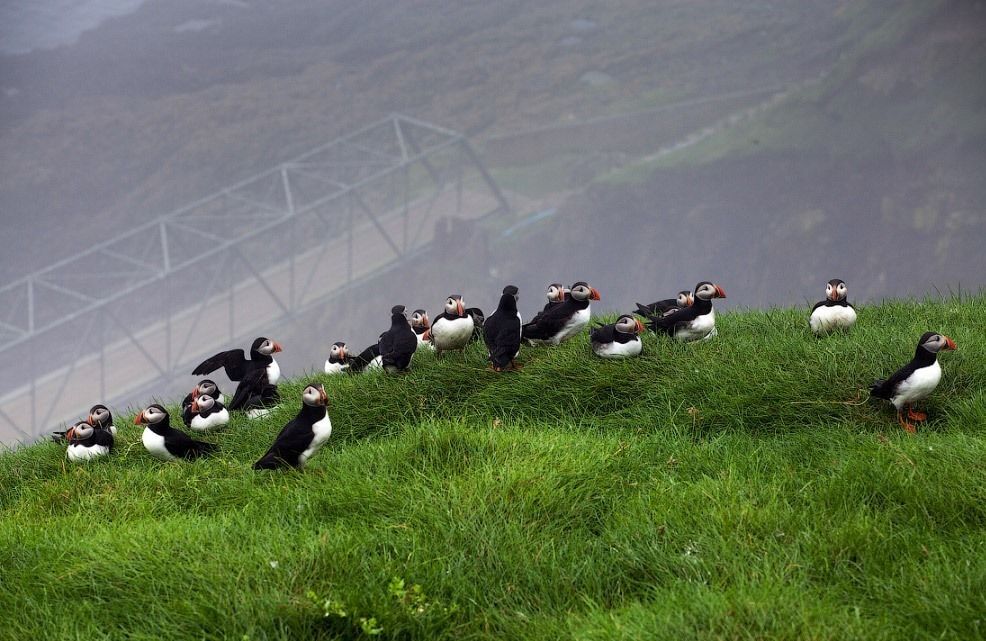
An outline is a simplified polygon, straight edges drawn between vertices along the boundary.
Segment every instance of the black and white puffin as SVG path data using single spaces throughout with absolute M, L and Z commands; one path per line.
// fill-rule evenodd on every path
M 552 283 L 547 287 L 546 296 L 547 301 L 542 310 L 538 311 L 528 324 L 537 324 L 545 313 L 564 302 L 570 295 L 570 289 L 559 283 Z
M 194 375 L 208 374 L 223 366 L 228 378 L 239 383 L 228 406 L 229 410 L 245 410 L 250 418 L 266 414 L 272 405 L 276 405 L 279 398 L 276 388 L 276 384 L 280 377 L 280 369 L 272 354 L 282 351 L 280 344 L 265 337 L 257 337 L 251 347 L 250 360 L 246 359 L 243 350 L 238 349 L 221 352 L 204 361 L 193 370 Z
M 663 299 L 646 305 L 639 303 L 635 303 L 637 308 L 636 313 L 644 317 L 657 316 L 661 316 L 690 306 L 694 301 L 692 294 L 689 290 L 683 290 L 678 293 L 676 298 Z
M 97 404 L 92 407 L 89 411 L 86 421 L 88 425 L 101 428 L 109 431 L 111 435 L 115 437 L 117 433 L 117 429 L 113 423 L 113 418 L 111 412 L 105 405 Z M 67 431 L 54 431 L 51 435 L 53 441 L 58 442 L 62 442 L 67 440 Z
M 191 405 L 183 412 L 183 422 L 194 431 L 205 432 L 227 425 L 229 421 L 229 412 L 223 404 L 207 394 L 200 394 L 193 400 Z
M 407 371 L 410 367 L 412 358 L 417 348 L 417 336 L 411 328 L 405 313 L 405 308 L 402 304 L 391 308 L 391 327 L 381 335 L 378 344 L 381 363 L 385 372 L 392 373 Z
M 427 333 L 431 326 L 431 322 L 427 311 L 423 309 L 417 309 L 411 314 L 410 322 L 411 326 L 417 337 L 418 343 L 417 348 L 425 347 L 430 350 L 434 349 L 433 345 L 426 339 Z
M 521 367 L 514 361 L 519 354 L 522 337 L 522 319 L 517 307 L 518 289 L 514 285 L 509 285 L 504 288 L 496 311 L 484 320 L 483 335 L 488 351 L 492 369 L 497 372 L 501 372 L 507 369 L 515 370 Z
M 158 404 L 152 404 L 136 415 L 134 425 L 145 425 L 142 435 L 142 442 L 146 450 L 157 459 L 168 461 L 179 459 L 192 460 L 209 454 L 216 450 L 216 445 L 210 443 L 194 440 L 185 433 L 170 426 L 170 416 L 166 409 Z
M 557 345 L 580 332 L 591 320 L 591 301 L 601 299 L 599 292 L 584 281 L 579 281 L 572 286 L 567 298 L 561 303 L 543 311 L 530 322 L 523 326 L 523 339 L 535 344 Z
M 310 457 L 321 448 L 331 435 L 332 427 L 327 410 L 327 397 L 323 385 L 311 383 L 303 391 L 301 409 L 297 415 L 283 427 L 268 451 L 253 465 L 253 469 L 273 469 L 289 467 L 302 468 Z
M 382 370 L 382 358 L 380 354 L 379 337 L 378 342 L 369 346 L 356 356 L 349 358 L 349 364 L 348 373 L 355 374 L 367 371 L 377 371 Z
M 826 299 L 815 304 L 809 317 L 809 325 L 812 332 L 816 335 L 824 335 L 833 330 L 847 330 L 853 326 L 857 317 L 855 309 L 847 300 L 847 287 L 843 280 L 833 279 L 826 284 Z
M 920 338 L 913 359 L 887 379 L 874 382 L 870 387 L 871 396 L 888 400 L 893 404 L 897 411 L 899 424 L 907 431 L 913 433 L 917 430 L 910 421 L 924 421 L 927 414 L 913 410 L 913 404 L 929 396 L 937 386 L 943 374 L 938 359 L 938 353 L 943 350 L 956 350 L 956 344 L 950 337 L 933 332 L 926 332 Z
M 108 456 L 112 450 L 114 443 L 114 434 L 108 429 L 93 425 L 91 417 L 86 420 L 77 422 L 74 426 L 65 432 L 65 439 L 68 443 L 66 454 L 69 461 L 75 463 L 83 462 L 103 457 Z
M 349 369 L 348 348 L 346 342 L 338 341 L 331 346 L 329 357 L 325 362 L 324 367 L 324 373 L 332 375 L 342 374 Z
M 603 325 L 590 331 L 590 341 L 593 353 L 603 358 L 617 359 L 638 356 L 642 350 L 642 342 L 639 335 L 645 331 L 643 324 L 631 315 L 625 314 L 619 317 L 615 323 Z
M 431 327 L 426 333 L 426 338 L 434 347 L 438 358 L 444 351 L 462 350 L 468 345 L 475 331 L 475 321 L 467 312 L 461 295 L 453 294 L 446 299 L 444 309 L 431 323 Z
M 715 322 L 715 314 L 712 302 L 713 298 L 725 298 L 726 294 L 722 287 L 708 281 L 704 281 L 697 284 L 694 290 L 694 302 L 688 307 L 679 309 L 663 316 L 650 316 L 651 328 L 655 333 L 664 333 L 682 342 L 688 342 L 707 339 L 716 335 Z
M 226 397 L 220 391 L 217 384 L 212 379 L 202 379 L 196 385 L 181 401 L 181 410 L 184 418 L 194 399 L 200 395 L 206 395 L 210 396 L 217 401 L 225 405 L 227 401 Z M 184 424 L 188 425 L 187 420 Z

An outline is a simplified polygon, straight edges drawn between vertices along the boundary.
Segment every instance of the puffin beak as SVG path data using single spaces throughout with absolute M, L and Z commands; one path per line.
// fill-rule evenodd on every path
M 73 426 L 67 430 L 65 434 L 66 438 L 66 440 L 70 441 L 74 439 L 74 437 L 75 427 Z
M 687 298 L 687 305 L 691 307 L 694 303 L 694 296 L 690 294 L 689 294 Z
M 199 396 L 200 392 L 199 393 L 199 389 L 197 386 L 192 390 L 191 395 L 193 400 L 197 398 Z
M 592 300 L 601 300 L 601 298 L 600 294 L 598 290 L 594 288 L 590 288 L 590 293 L 591 291 L 590 298 Z
M 645 329 L 644 325 L 643 324 L 639 319 L 635 319 L 637 333 L 640 334 L 644 333 Z
M 86 421 L 90 426 L 94 426 L 94 420 L 92 416 L 92 414 L 90 414 L 89 416 L 88 414 Z
M 422 335 L 422 340 L 426 341 L 430 341 L 430 329 L 429 327 Z
M 197 399 L 192 402 L 191 409 L 193 413 L 198 413 L 200 409 L 198 404 Z
M 464 315 L 464 306 L 461 300 L 457 301 L 457 310 L 458 314 L 460 317 Z
M 951 350 L 956 350 L 957 348 L 956 344 L 954 340 L 946 336 L 942 337 L 945 338 L 946 344 L 946 349 Z
M 139 425 L 144 423 L 144 415 L 142 410 L 141 412 L 136 415 L 134 419 L 134 425 Z
M 715 285 L 715 289 L 717 294 L 717 297 L 722 298 L 726 298 L 726 294 L 723 288 L 718 285 Z
M 319 388 L 320 396 L 320 401 L 321 405 L 326 406 L 327 406 L 328 402 L 327 395 L 323 388 Z
M 347 357 L 348 353 L 346 348 L 341 346 L 340 351 L 340 359 L 344 361 Z
M 281 344 L 274 340 L 273 345 L 273 353 L 278 353 L 282 351 L 282 348 Z

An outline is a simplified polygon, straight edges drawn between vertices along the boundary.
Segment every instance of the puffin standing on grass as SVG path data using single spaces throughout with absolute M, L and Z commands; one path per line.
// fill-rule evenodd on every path
M 425 334 L 425 339 L 433 345 L 436 352 L 436 357 L 440 357 L 444 351 L 463 350 L 468 345 L 473 336 L 475 328 L 475 321 L 467 312 L 461 295 L 453 294 L 446 299 L 443 312 L 435 317 L 430 328 Z
M 348 348 L 346 342 L 338 341 L 331 346 L 329 357 L 324 364 L 324 371 L 326 374 L 335 375 L 344 373 L 350 366 L 348 359 Z
M 320 449 L 331 435 L 332 427 L 327 411 L 328 400 L 324 388 L 321 384 L 311 383 L 303 391 L 301 409 L 297 415 L 283 427 L 268 451 L 253 465 L 253 469 L 273 469 L 289 467 L 302 468 L 310 457 Z
M 663 299 L 646 305 L 639 303 L 635 303 L 637 309 L 635 313 L 645 317 L 656 316 L 662 316 L 667 314 L 690 306 L 694 301 L 692 294 L 689 290 L 683 290 L 678 293 L 676 298 Z
M 391 327 L 381 335 L 378 344 L 381 363 L 384 370 L 389 373 L 395 373 L 407 371 L 410 367 L 412 358 L 417 348 L 418 340 L 405 315 L 405 306 L 396 304 L 391 310 Z
M 283 351 L 279 343 L 265 337 L 257 337 L 251 347 L 250 360 L 246 359 L 243 349 L 236 349 L 218 353 L 204 361 L 193 370 L 193 375 L 205 375 L 223 367 L 228 378 L 239 383 L 228 406 L 229 410 L 244 410 L 250 418 L 266 415 L 279 400 L 276 384 L 280 377 L 280 369 L 272 354 Z
M 225 404 L 227 400 L 225 396 L 220 391 L 216 383 L 210 379 L 203 379 L 181 400 L 181 407 L 183 418 L 191 406 L 194 399 L 201 395 L 208 395 L 220 403 Z M 187 420 L 184 424 L 188 425 Z
M 557 345 L 580 332 L 589 322 L 591 318 L 590 302 L 601 298 L 599 292 L 584 281 L 579 281 L 572 286 L 568 297 L 561 303 L 543 311 L 535 319 L 523 326 L 523 339 L 534 344 Z
M 492 369 L 497 372 L 501 372 L 507 369 L 514 370 L 521 369 L 515 360 L 519 353 L 522 336 L 522 318 L 517 308 L 518 290 L 514 285 L 509 285 L 504 288 L 496 311 L 484 321 L 483 334 L 489 354 Z
M 93 425 L 91 416 L 85 421 L 80 421 L 64 433 L 68 446 L 65 454 L 70 462 L 77 463 L 108 456 L 112 450 L 114 443 L 114 434 L 108 429 Z
M 952 339 L 944 335 L 932 332 L 925 332 L 920 338 L 913 359 L 887 379 L 874 382 L 870 387 L 871 396 L 878 398 L 889 400 L 897 410 L 898 422 L 908 433 L 916 433 L 916 428 L 910 421 L 924 421 L 927 417 L 926 413 L 913 410 L 913 404 L 927 397 L 937 386 L 943 374 L 938 359 L 938 353 L 943 350 L 956 350 L 956 344 Z
M 642 351 L 642 343 L 640 336 L 645 330 L 644 325 L 631 315 L 625 314 L 620 316 L 615 323 L 603 325 L 590 331 L 590 341 L 593 353 L 602 358 L 618 359 L 638 356 Z
M 847 287 L 843 280 L 833 279 L 826 284 L 826 299 L 815 304 L 809 317 L 809 325 L 812 332 L 818 336 L 822 336 L 834 330 L 847 330 L 853 326 L 857 317 L 855 309 L 847 300 Z
M 223 404 L 208 394 L 200 394 L 193 400 L 191 405 L 183 412 L 183 422 L 193 430 L 200 432 L 206 432 L 218 427 L 226 426 L 229 421 L 229 412 Z
M 416 309 L 411 316 L 411 326 L 417 337 L 418 341 L 418 348 L 426 347 L 427 349 L 434 350 L 433 345 L 426 339 L 427 333 L 431 326 L 431 322 L 426 310 L 422 309 Z
M 211 443 L 194 440 L 185 433 L 170 426 L 170 415 L 164 407 L 158 404 L 152 404 L 135 416 L 134 425 L 145 425 L 142 435 L 142 443 L 147 451 L 153 456 L 161 460 L 168 461 L 179 459 L 192 460 L 210 454 L 216 450 L 217 446 Z
M 704 281 L 697 284 L 694 290 L 694 302 L 688 307 L 677 310 L 662 316 L 651 315 L 651 329 L 656 333 L 663 333 L 682 342 L 689 342 L 711 338 L 716 335 L 715 322 L 715 314 L 712 302 L 713 298 L 725 298 L 726 294 L 722 287 L 708 281 Z

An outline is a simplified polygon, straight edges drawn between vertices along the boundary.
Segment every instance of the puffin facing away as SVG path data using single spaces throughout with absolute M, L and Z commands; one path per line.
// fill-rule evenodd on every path
M 329 358 L 325 361 L 324 368 L 324 372 L 331 375 L 342 374 L 349 368 L 348 357 L 348 349 L 345 342 L 339 341 L 331 345 Z
M 925 413 L 913 410 L 913 404 L 929 396 L 939 383 L 942 373 L 937 354 L 943 350 L 956 350 L 956 344 L 952 339 L 944 335 L 926 331 L 920 338 L 913 359 L 887 379 L 874 382 L 870 387 L 871 396 L 888 400 L 893 404 L 897 411 L 899 424 L 908 432 L 913 433 L 917 430 L 910 421 L 924 421 L 927 417 Z
M 501 372 L 507 369 L 516 370 L 521 368 L 515 361 L 520 349 L 522 334 L 522 320 L 517 308 L 518 290 L 515 286 L 509 285 L 504 288 L 496 311 L 484 321 L 483 334 L 489 354 L 492 369 L 497 372 Z
M 475 327 L 475 321 L 467 312 L 461 295 L 453 294 L 446 299 L 443 312 L 435 317 L 431 323 L 431 327 L 426 333 L 426 339 L 433 345 L 438 358 L 444 351 L 463 350 L 468 345 L 474 333 Z
M 276 385 L 280 377 L 280 369 L 272 354 L 282 351 L 280 344 L 265 337 L 257 337 L 251 347 L 250 360 L 246 359 L 243 349 L 236 349 L 218 353 L 204 361 L 193 370 L 193 375 L 205 375 L 223 367 L 228 378 L 239 383 L 228 407 L 232 410 L 255 410 L 265 408 L 274 400 L 276 405 L 276 387 L 273 392 L 268 388 Z
M 664 299 L 645 305 L 636 302 L 636 313 L 644 317 L 657 316 L 661 316 L 690 306 L 694 302 L 694 298 L 689 290 L 681 290 L 675 298 Z
M 227 425 L 229 421 L 229 413 L 223 404 L 205 393 L 196 397 L 187 410 L 183 412 L 183 420 L 188 427 L 199 432 L 204 432 Z
M 523 339 L 535 344 L 557 345 L 580 332 L 589 322 L 591 317 L 590 302 L 601 298 L 599 292 L 584 281 L 579 281 L 573 285 L 567 298 L 561 303 L 543 311 L 531 322 L 523 326 Z
M 644 325 L 633 316 L 625 314 L 620 316 L 616 322 L 593 329 L 590 333 L 590 341 L 593 353 L 603 358 L 617 359 L 638 356 L 642 350 L 642 342 L 639 336 L 644 332 Z
M 108 456 L 112 450 L 114 443 L 114 437 L 110 430 L 92 425 L 91 418 L 84 421 L 80 421 L 64 433 L 68 444 L 66 455 L 69 461 L 75 463 L 83 462 L 103 457 Z
M 406 372 L 410 367 L 412 358 L 417 348 L 418 340 L 405 315 L 405 308 L 402 304 L 391 308 L 391 327 L 381 335 L 378 343 L 381 362 L 384 370 L 389 373 Z
M 191 439 L 187 434 L 170 426 L 170 416 L 166 409 L 158 404 L 153 404 L 137 414 L 134 420 L 134 425 L 145 425 L 142 435 L 142 442 L 146 450 L 153 456 L 161 460 L 168 461 L 179 459 L 192 460 L 209 454 L 216 450 L 216 445 Z
M 310 457 L 320 449 L 331 435 L 332 427 L 327 411 L 327 397 L 323 385 L 312 383 L 305 388 L 302 395 L 302 406 L 297 416 L 286 424 L 279 433 L 270 449 L 253 465 L 253 469 L 273 469 L 289 467 L 302 468 Z
M 809 317 L 809 325 L 811 330 L 815 335 L 822 336 L 834 330 L 847 330 L 853 326 L 857 317 L 855 309 L 847 300 L 847 286 L 841 279 L 833 279 L 826 284 L 826 299 L 815 304 Z
M 426 339 L 427 333 L 431 326 L 431 321 L 425 309 L 418 309 L 413 312 L 410 320 L 412 329 L 417 336 L 419 349 L 423 347 L 432 350 L 434 349 L 433 345 Z
M 704 281 L 697 284 L 694 290 L 694 301 L 691 306 L 673 311 L 663 316 L 651 316 L 651 329 L 656 333 L 663 333 L 682 342 L 689 342 L 711 338 L 716 335 L 715 324 L 715 315 L 712 302 L 713 298 L 725 298 L 726 294 L 722 287 L 708 281 Z

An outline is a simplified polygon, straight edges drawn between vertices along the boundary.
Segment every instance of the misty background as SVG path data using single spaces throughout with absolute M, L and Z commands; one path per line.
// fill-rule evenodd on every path
M 199 349 L 169 361 L 146 381 L 96 392 L 54 373 L 84 363 L 70 375 L 96 377 L 92 358 L 111 341 L 129 340 L 135 350 L 127 380 L 152 369 L 157 347 L 142 345 L 139 330 L 217 294 L 189 275 L 186 287 L 146 288 L 125 305 L 109 304 L 114 335 L 93 334 L 69 323 L 59 335 L 30 333 L 21 288 L 0 291 L 0 340 L 5 373 L 0 379 L 0 443 L 27 439 L 102 400 L 123 407 L 155 397 L 170 399 L 195 383 L 190 367 L 213 351 L 248 346 L 253 335 L 269 335 L 285 344 L 281 367 L 289 377 L 319 368 L 334 340 L 360 351 L 388 326 L 393 303 L 438 313 L 445 295 L 461 292 L 469 305 L 492 311 L 503 284 L 518 284 L 525 317 L 541 307 L 547 282 L 587 280 L 603 293 L 599 311 L 623 311 L 709 279 L 728 290 L 723 308 L 802 304 L 820 299 L 830 277 L 848 281 L 851 302 L 980 290 L 986 280 L 986 81 L 986 2 L 967 0 L 732 2 L 721 0 L 589 2 L 448 2 L 191 0 L 43 0 L 0 5 L 0 288 L 263 171 L 286 164 L 308 150 L 398 113 L 463 135 L 473 153 L 444 159 L 474 176 L 460 208 L 437 198 L 421 246 L 393 257 L 383 236 L 357 236 L 354 252 L 374 266 L 356 279 L 345 278 L 330 261 L 312 269 L 329 294 L 300 310 L 273 310 L 263 325 L 224 335 L 210 327 L 196 327 Z M 249 247 L 251 258 L 270 266 L 292 254 L 291 240 L 273 236 Z M 130 281 L 90 282 L 80 308 Z M 484 171 L 509 206 L 486 214 Z M 206 277 L 232 288 L 252 275 L 242 269 Z M 234 236 L 255 218 L 210 226 L 213 235 Z M 340 230 L 324 239 L 324 254 L 341 253 Z M 428 179 L 410 174 L 411 194 L 423 193 Z M 71 314 L 64 300 L 52 316 Z M 46 387 L 27 386 L 45 375 Z M 188 252 L 201 251 L 192 235 Z

